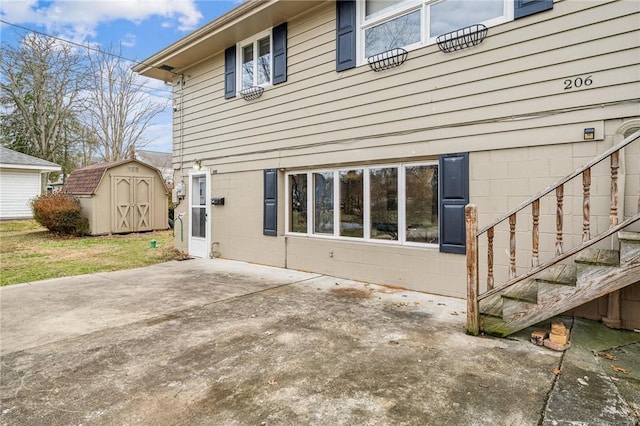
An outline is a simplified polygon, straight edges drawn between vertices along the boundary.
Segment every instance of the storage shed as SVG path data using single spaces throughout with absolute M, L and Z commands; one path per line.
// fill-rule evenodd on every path
M 57 164 L 0 146 L 0 220 L 21 219 L 28 219 L 33 217 L 30 203 L 31 199 L 41 194 L 42 190 L 42 174 L 61 171 L 61 167 Z
M 143 162 L 131 158 L 115 162 L 95 164 L 76 170 L 70 174 L 62 190 L 80 199 L 84 217 L 88 217 L 91 235 L 137 232 L 168 229 L 168 191 L 161 174 L 159 170 Z

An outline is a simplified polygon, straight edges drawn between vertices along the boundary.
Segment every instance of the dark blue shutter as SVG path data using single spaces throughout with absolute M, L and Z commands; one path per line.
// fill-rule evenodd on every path
M 439 161 L 440 212 L 440 252 L 459 253 L 466 253 L 465 208 L 469 201 L 469 166 L 468 153 L 441 155 Z
M 277 236 L 277 169 L 268 169 L 264 171 L 264 201 L 263 224 L 263 234 L 270 236 Z
M 287 81 L 287 24 L 286 22 L 273 28 L 272 32 L 273 46 L 273 69 L 273 84 L 275 85 Z
M 514 19 L 517 19 L 534 14 L 554 8 L 553 7 L 553 0 L 515 0 L 514 7 Z
M 336 0 L 336 71 L 341 71 L 356 67 L 356 4 L 355 0 Z
M 233 46 L 226 49 L 225 52 L 224 80 L 225 86 L 224 93 L 226 99 L 232 98 L 236 96 L 236 48 L 237 47 Z

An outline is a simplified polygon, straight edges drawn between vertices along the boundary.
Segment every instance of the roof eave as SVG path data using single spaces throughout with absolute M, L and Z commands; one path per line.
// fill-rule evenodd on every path
M 12 169 L 33 170 L 37 170 L 43 172 L 47 172 L 60 171 L 62 170 L 60 166 L 45 166 L 16 164 L 0 164 L 0 168 L 7 169 Z
M 134 66 L 133 71 L 142 75 L 167 82 L 171 81 L 183 70 L 191 65 L 267 28 L 284 21 L 327 0 L 290 1 L 284 0 L 248 0 L 220 17 L 202 27 Z M 265 27 L 259 29 L 258 24 Z
M 181 51 L 187 49 L 197 43 L 208 34 L 218 31 L 223 27 L 243 16 L 253 9 L 260 5 L 265 0 L 248 0 L 235 8 L 197 30 L 191 33 L 148 58 L 133 67 L 133 71 L 145 76 L 166 81 L 171 81 L 175 73 L 159 68 L 162 66 L 174 56 Z M 279 0 L 267 0 L 271 2 Z

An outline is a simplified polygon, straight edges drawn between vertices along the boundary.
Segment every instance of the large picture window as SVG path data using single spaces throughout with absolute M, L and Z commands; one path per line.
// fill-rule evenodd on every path
M 433 165 L 405 166 L 405 207 L 406 217 L 405 224 L 406 240 L 411 242 L 424 243 L 432 243 L 437 244 L 439 240 L 438 229 L 438 168 Z
M 439 211 L 438 166 L 437 162 L 375 166 L 330 170 L 292 172 L 287 174 L 287 233 L 300 234 L 401 244 L 435 245 L 439 244 Z M 312 217 L 307 217 L 307 211 L 313 211 Z
M 292 232 L 301 232 L 306 233 L 308 220 L 307 217 L 307 174 L 303 173 L 304 174 L 292 174 L 288 176 L 289 186 L 290 214 L 289 215 L 289 230 Z
M 390 167 L 388 168 L 375 168 L 369 170 L 370 186 L 370 208 L 371 214 L 370 233 L 371 239 L 394 240 L 398 240 L 398 167 Z
M 361 63 L 368 57 L 395 48 L 404 48 L 408 50 L 435 43 L 435 38 L 439 35 L 474 24 L 496 25 L 513 19 L 513 0 L 366 0 L 358 3 L 358 14 L 360 21 L 360 41 Z
M 321 234 L 334 234 L 334 172 L 321 172 L 313 174 L 314 194 L 313 200 L 314 204 L 314 233 Z
M 364 182 L 363 169 L 357 170 L 347 170 L 339 172 L 340 185 L 339 189 L 340 205 L 340 236 L 357 237 L 362 238 L 364 235 Z

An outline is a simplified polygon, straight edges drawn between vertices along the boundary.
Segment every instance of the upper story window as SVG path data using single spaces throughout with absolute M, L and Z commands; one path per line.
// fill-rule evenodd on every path
M 496 25 L 513 19 L 513 0 L 367 0 L 358 3 L 358 14 L 360 21 L 359 43 L 361 63 L 365 58 L 394 48 L 401 47 L 409 50 L 434 43 L 438 35 L 474 24 Z
M 239 90 L 252 86 L 264 86 L 272 84 L 272 65 L 271 32 L 263 33 L 253 38 L 238 44 L 238 53 L 240 58 L 238 74 L 239 78 Z
M 226 99 L 233 99 L 244 89 L 251 86 L 267 86 L 280 84 L 287 81 L 287 22 L 281 24 L 241 42 L 227 48 L 224 52 L 224 95 Z

